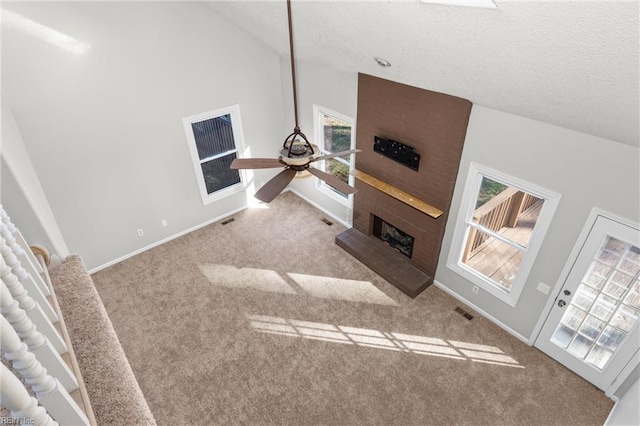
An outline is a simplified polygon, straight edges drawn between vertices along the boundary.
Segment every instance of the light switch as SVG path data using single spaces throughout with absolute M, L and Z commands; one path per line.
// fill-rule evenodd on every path
M 537 290 L 546 295 L 548 295 L 550 291 L 551 287 L 548 285 L 542 282 L 539 282 L 537 286 Z

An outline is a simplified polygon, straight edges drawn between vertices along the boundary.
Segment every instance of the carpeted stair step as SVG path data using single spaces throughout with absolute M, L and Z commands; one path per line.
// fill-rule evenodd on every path
M 156 425 L 155 420 L 144 397 L 90 276 L 86 271 L 79 256 L 73 255 L 66 258 L 62 265 L 50 271 L 50 275 L 72 344 L 79 367 L 84 380 L 98 425 Z

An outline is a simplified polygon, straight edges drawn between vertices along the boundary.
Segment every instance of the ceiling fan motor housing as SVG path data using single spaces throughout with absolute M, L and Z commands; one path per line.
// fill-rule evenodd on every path
M 290 156 L 288 156 L 289 151 L 289 147 L 284 147 L 279 151 L 280 160 L 295 170 L 300 166 L 299 172 L 303 171 L 312 159 L 319 157 L 319 149 L 316 145 L 312 144 L 311 149 L 303 142 L 294 141 Z

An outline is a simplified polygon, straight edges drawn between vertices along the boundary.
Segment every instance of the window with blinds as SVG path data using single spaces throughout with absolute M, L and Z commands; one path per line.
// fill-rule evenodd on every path
M 185 129 L 203 202 L 205 204 L 245 188 L 241 171 L 230 169 L 231 162 L 236 158 L 243 148 L 243 141 L 239 105 L 232 106 L 184 118 Z

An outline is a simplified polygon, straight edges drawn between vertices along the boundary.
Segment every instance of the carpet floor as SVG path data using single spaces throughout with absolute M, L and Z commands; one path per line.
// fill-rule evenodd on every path
M 470 321 L 455 311 L 456 306 L 469 310 L 433 285 L 412 300 L 335 245 L 334 238 L 345 227 L 323 223 L 324 214 L 292 193 L 285 193 L 263 208 L 251 208 L 234 215 L 234 222 L 215 223 L 93 274 L 93 279 L 158 425 L 264 424 L 317 425 L 424 425 L 428 424 L 519 425 L 602 425 L 613 404 L 603 393 L 538 350 L 524 344 L 478 314 Z

